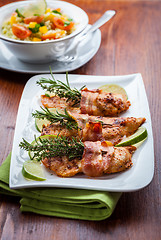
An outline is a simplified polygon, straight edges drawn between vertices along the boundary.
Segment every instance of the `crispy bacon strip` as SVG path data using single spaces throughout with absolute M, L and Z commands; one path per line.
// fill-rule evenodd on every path
M 84 142 L 84 151 L 83 156 L 81 160 L 76 159 L 72 160 L 70 160 L 66 157 L 57 157 L 48 159 L 46 158 L 42 161 L 45 166 L 46 167 L 55 172 L 58 176 L 65 177 L 70 177 L 75 175 L 80 172 L 82 172 L 86 175 L 92 177 L 98 177 L 104 175 L 102 174 L 107 174 L 119 172 L 123 171 L 132 166 L 132 155 L 136 148 L 132 146 L 126 147 L 116 147 L 110 146 L 105 142 L 96 141 L 98 142 L 85 141 L 87 142 Z
M 82 140 L 83 141 L 94 141 L 94 142 L 99 140 L 103 140 L 102 131 L 102 124 L 99 122 L 93 122 L 89 121 L 82 130 L 79 130 L 79 136 Z
M 129 101 L 127 101 L 125 97 L 122 95 L 121 94 L 107 93 L 101 92 L 103 91 L 98 89 L 96 90 L 89 90 L 86 88 L 81 91 L 81 100 L 80 105 L 81 109 L 81 113 L 86 114 L 97 116 L 116 116 L 120 113 L 126 111 L 129 107 L 131 105 Z
M 131 156 L 132 158 L 132 154 L 136 149 L 136 148 L 132 146 L 128 147 L 121 147 L 119 148 L 110 146 L 105 142 L 85 142 L 84 145 L 85 147 L 83 157 L 81 162 L 82 166 L 82 171 L 87 175 L 93 177 L 98 177 L 104 175 L 102 174 L 107 174 L 119 172 L 123 171 L 130 167 L 132 165 L 132 161 Z

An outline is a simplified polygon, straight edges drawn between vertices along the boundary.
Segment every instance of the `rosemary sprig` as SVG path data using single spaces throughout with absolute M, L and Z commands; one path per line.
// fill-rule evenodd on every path
M 19 147 L 27 151 L 31 151 L 33 155 L 32 159 L 39 161 L 40 161 L 45 158 L 58 157 L 56 156 L 63 157 L 61 156 L 66 156 L 71 160 L 75 158 L 81 159 L 83 154 L 84 149 L 84 145 L 81 141 L 77 142 L 76 139 L 72 138 L 72 140 L 70 140 L 64 137 L 60 137 L 58 136 L 52 139 L 50 138 L 45 138 L 39 137 L 37 140 L 35 136 L 35 143 L 33 144 L 28 143 L 23 137 L 23 142 L 20 142 Z
M 53 123 L 57 123 L 59 122 L 61 126 L 65 126 L 67 129 L 72 130 L 74 127 L 74 129 L 78 129 L 78 125 L 74 118 L 68 113 L 66 109 L 64 109 L 64 114 L 59 112 L 56 109 L 56 113 L 52 113 L 48 108 L 45 108 L 45 109 L 41 107 L 41 108 L 43 111 L 44 112 L 36 110 L 35 113 L 32 113 L 32 116 L 39 119 L 45 119 L 49 120 L 51 124 Z
M 69 84 L 68 75 L 67 71 L 66 74 L 66 84 L 62 82 L 59 80 L 55 80 L 55 79 L 51 70 L 51 68 L 50 67 L 50 71 L 52 78 L 53 79 L 41 78 L 38 82 L 37 80 L 37 84 L 41 86 L 42 88 L 43 89 L 53 93 L 61 98 L 66 98 L 67 100 L 65 101 L 71 101 L 73 102 L 72 106 L 74 106 L 80 103 L 81 97 L 81 90 L 86 86 L 84 86 L 78 90 L 79 89 L 74 88 L 72 89 Z

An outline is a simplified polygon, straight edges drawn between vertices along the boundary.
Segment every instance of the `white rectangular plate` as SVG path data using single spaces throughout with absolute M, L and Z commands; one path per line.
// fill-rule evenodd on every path
M 18 147 L 23 138 L 30 142 L 34 141 L 34 135 L 38 136 L 40 135 L 35 127 L 35 121 L 31 114 L 37 109 L 40 109 L 41 102 L 40 101 L 40 95 L 45 93 L 40 87 L 36 85 L 36 81 L 43 77 L 50 77 L 50 75 L 38 75 L 31 78 L 27 83 L 24 89 L 20 103 L 17 118 L 12 153 L 10 171 L 10 188 L 50 187 L 73 188 L 121 192 L 136 191 L 148 185 L 152 180 L 154 172 L 154 160 L 153 139 L 150 113 L 146 94 L 141 74 L 136 74 L 121 76 L 99 76 L 77 75 L 69 75 L 69 81 L 72 87 L 81 88 L 84 84 L 90 89 L 94 89 L 107 83 L 111 83 L 118 84 L 127 90 L 128 97 L 131 103 L 131 106 L 127 112 L 121 115 L 127 117 L 145 117 L 146 121 L 144 125 L 147 129 L 148 133 L 148 138 L 134 154 L 132 158 L 133 164 L 132 168 L 120 173 L 107 175 L 97 178 L 90 178 L 82 174 L 80 174 L 70 178 L 62 178 L 50 173 L 44 168 L 46 180 L 41 182 L 37 181 L 28 181 L 23 177 L 21 172 L 23 164 L 29 158 L 28 153 Z M 54 74 L 55 78 L 65 82 L 65 74 Z

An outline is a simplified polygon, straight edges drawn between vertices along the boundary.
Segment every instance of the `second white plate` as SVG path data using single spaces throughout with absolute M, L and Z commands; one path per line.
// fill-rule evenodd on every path
M 54 73 L 59 73 L 72 71 L 79 68 L 80 67 L 87 63 L 97 52 L 100 46 L 101 42 L 101 31 L 98 29 L 93 33 L 87 36 L 78 46 L 78 56 L 76 60 L 72 62 L 64 62 L 54 61 L 49 63 L 43 64 L 31 64 L 23 62 L 19 60 L 6 48 L 4 44 L 0 41 L 0 68 L 5 69 L 11 71 L 25 73 L 32 73 L 36 74 L 37 73 L 50 73 L 49 66 L 51 67 Z

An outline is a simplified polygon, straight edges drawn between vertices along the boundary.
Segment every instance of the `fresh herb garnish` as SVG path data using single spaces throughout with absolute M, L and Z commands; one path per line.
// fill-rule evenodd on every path
M 69 20 L 70 22 L 74 20 L 70 18 L 68 18 L 68 22 Z
M 17 8 L 15 11 L 16 12 L 18 17 L 26 18 L 20 13 L 20 12 Z
M 37 140 L 35 136 L 35 140 L 34 144 L 31 144 L 27 142 L 23 137 L 23 142 L 20 142 L 19 147 L 27 151 L 31 151 L 33 155 L 32 160 L 34 159 L 35 160 L 40 161 L 45 158 L 50 158 L 60 156 L 58 157 L 66 156 L 71 160 L 75 158 L 81 159 L 83 154 L 84 149 L 84 145 L 81 141 L 77 142 L 76 139 L 72 138 L 72 140 L 70 140 L 64 137 L 60 137 L 58 136 L 54 138 L 47 138 L 39 137 Z
M 35 24 L 34 28 L 30 28 L 28 29 L 32 31 L 32 33 L 37 33 L 39 31 L 40 25 L 41 24 Z
M 59 11 L 55 10 L 51 11 L 56 14 L 62 15 Z
M 70 24 L 70 22 L 65 21 L 64 24 L 64 26 L 69 26 Z
M 50 95 L 46 93 L 45 94 L 46 97 L 50 97 Z
M 35 113 L 32 113 L 32 116 L 39 119 L 45 119 L 49 120 L 51 124 L 54 123 L 60 123 L 61 126 L 65 126 L 67 129 L 72 130 L 74 127 L 74 129 L 78 129 L 78 125 L 74 118 L 68 113 L 66 109 L 64 109 L 64 114 L 57 111 L 55 112 L 57 113 L 53 113 L 47 108 L 45 108 L 45 109 L 41 107 L 41 108 L 43 111 L 44 112 L 40 111 L 37 111 L 36 109 Z
M 40 26 L 45 26 L 45 24 L 46 23 L 42 22 L 41 21 Z
M 72 89 L 69 84 L 68 77 L 68 73 L 66 73 L 66 84 L 62 82 L 59 80 L 55 80 L 55 79 L 52 73 L 51 68 L 50 70 L 50 74 L 51 72 L 52 79 L 42 78 L 38 81 L 37 80 L 37 84 L 41 86 L 41 87 L 49 92 L 51 92 L 57 95 L 61 98 L 65 98 L 67 99 L 66 102 L 71 101 L 73 102 L 73 105 L 71 106 L 74 106 L 80 103 L 81 97 L 81 90 L 86 86 L 84 86 L 78 90 L 76 88 Z M 46 85 L 47 84 L 49 85 Z

